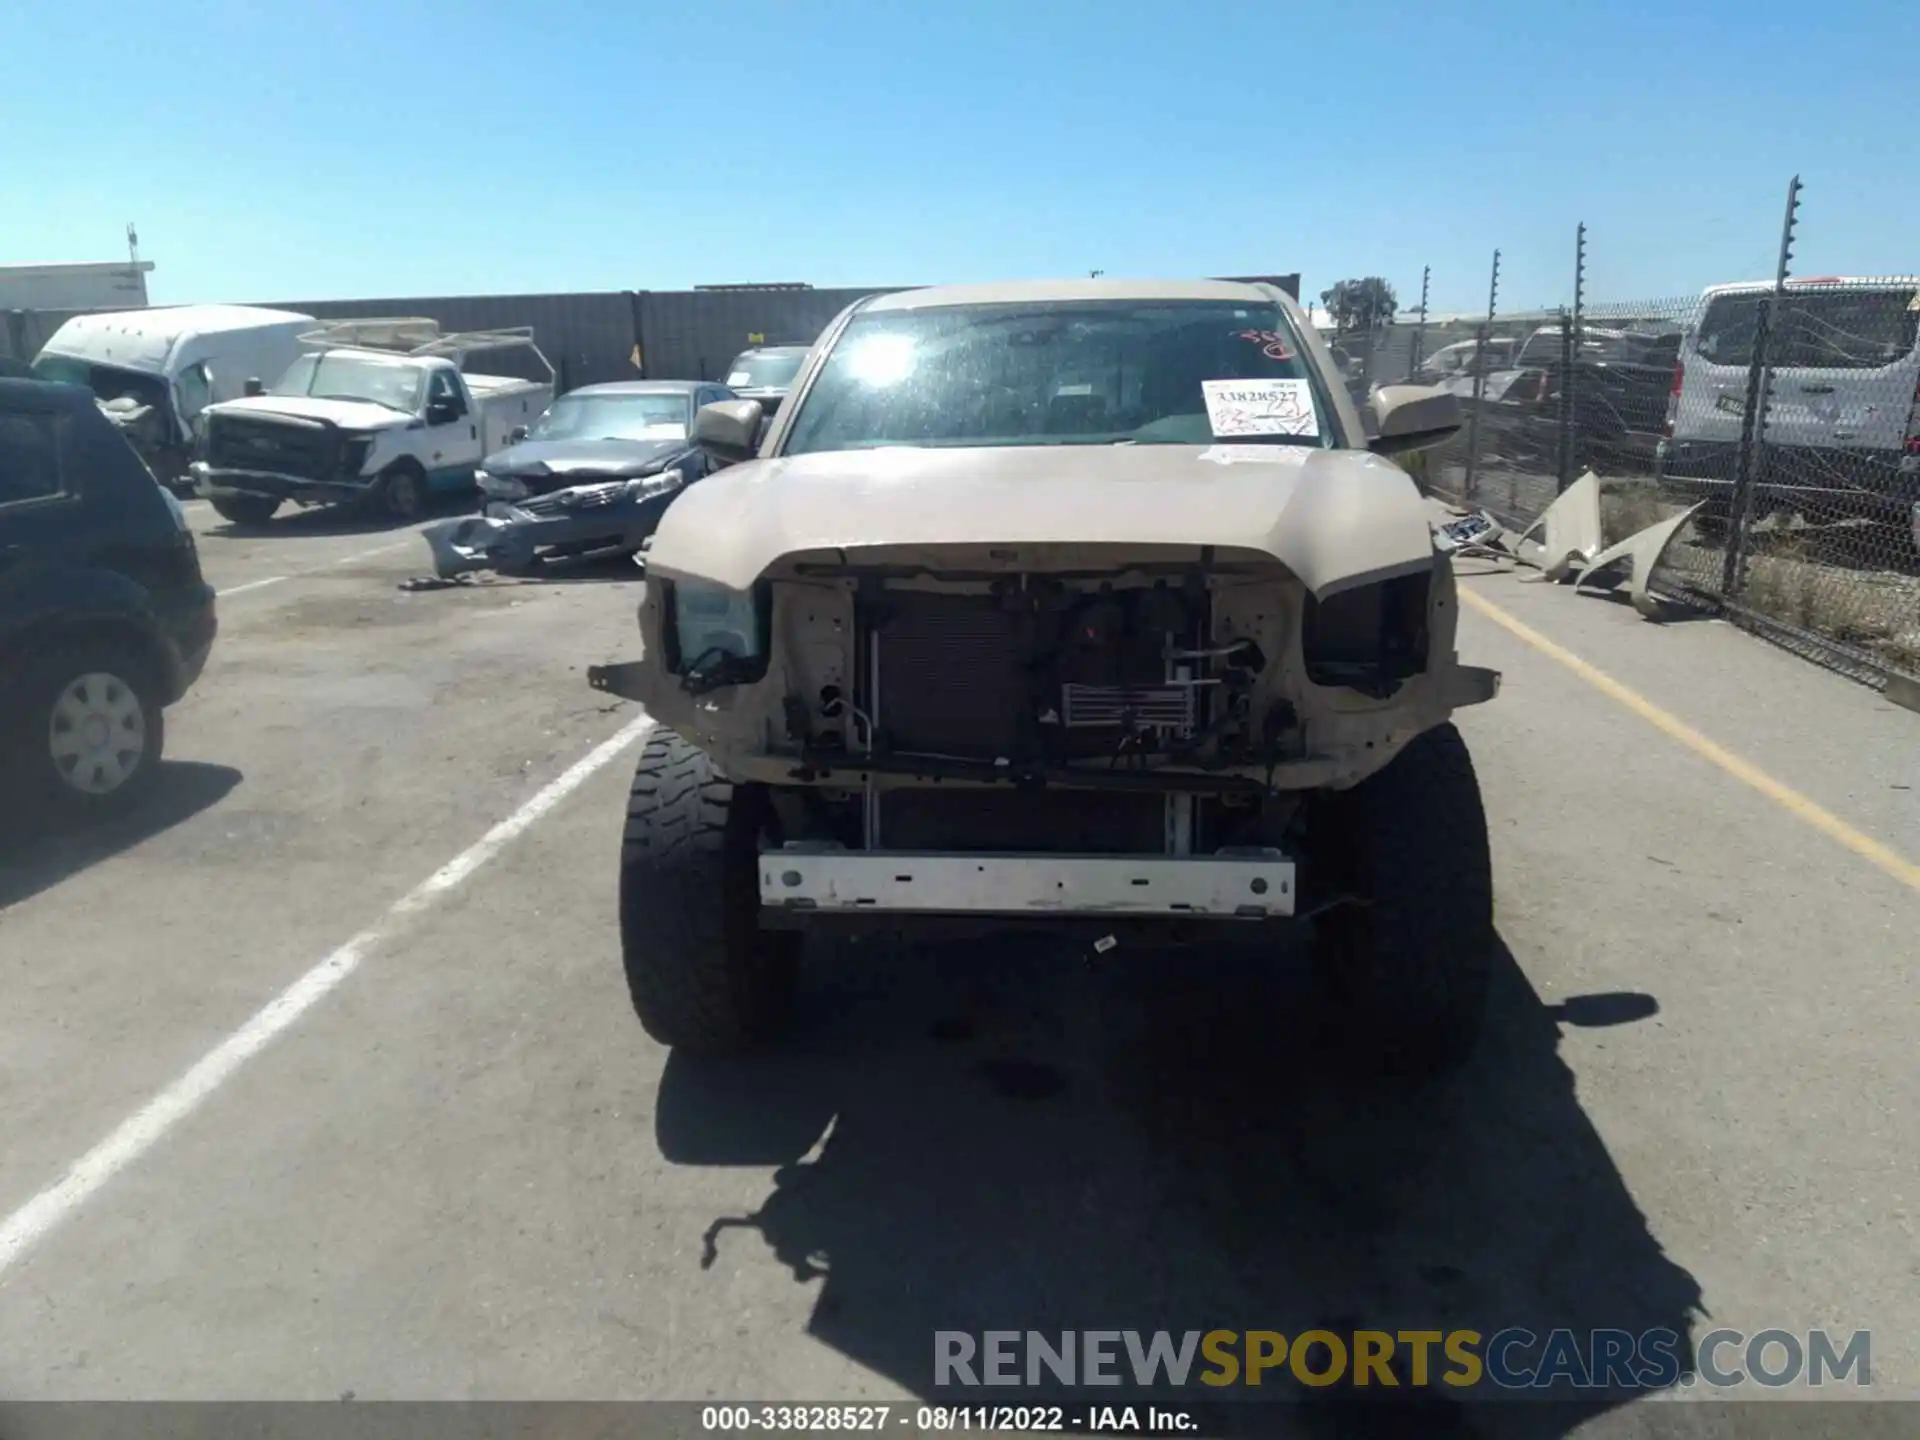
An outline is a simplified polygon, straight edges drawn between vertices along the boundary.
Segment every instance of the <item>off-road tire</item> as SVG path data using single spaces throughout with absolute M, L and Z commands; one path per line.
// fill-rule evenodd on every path
M 282 501 L 270 496 L 213 496 L 210 502 L 215 512 L 230 523 L 241 526 L 255 526 L 267 524 L 279 510 Z
M 794 933 L 763 930 L 759 925 L 758 854 L 760 836 L 773 822 L 772 808 L 762 788 L 728 783 L 705 754 L 672 731 L 656 730 L 645 743 L 631 788 L 622 848 L 620 884 L 620 926 L 624 967 L 634 1008 L 646 1033 L 663 1045 L 702 1055 L 746 1051 L 772 1038 L 789 1018 L 793 1004 L 800 937 Z
M 1313 864 L 1332 869 L 1326 884 L 1356 896 L 1362 903 L 1336 906 L 1316 921 L 1316 962 L 1327 992 L 1340 1010 L 1350 1056 L 1377 1073 L 1414 1078 L 1445 1074 L 1469 1060 L 1482 1029 L 1496 950 L 1489 843 L 1484 808 L 1470 755 L 1456 727 L 1449 722 L 1417 736 L 1386 767 L 1350 790 L 1315 796 L 1308 825 Z
M 423 518 L 431 506 L 426 474 L 416 464 L 406 461 L 397 461 L 380 473 L 376 488 L 376 508 L 397 519 L 410 522 Z
M 164 750 L 165 726 L 159 687 L 150 662 L 136 647 L 103 637 L 53 644 L 29 656 L 0 691 L 0 790 L 23 798 L 28 815 L 62 821 L 106 819 L 125 814 L 139 805 L 153 785 Z M 111 676 L 137 702 L 144 739 L 133 772 L 107 793 L 89 793 L 68 783 L 60 773 L 49 742 L 55 703 L 80 676 Z

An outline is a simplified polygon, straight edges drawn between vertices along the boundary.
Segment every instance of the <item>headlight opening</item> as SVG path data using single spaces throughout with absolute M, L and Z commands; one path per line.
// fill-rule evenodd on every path
M 1428 570 L 1342 591 L 1323 602 L 1309 595 L 1302 619 L 1302 649 L 1309 680 L 1315 685 L 1350 688 L 1378 700 L 1391 697 L 1405 681 L 1426 672 L 1430 639 L 1428 619 L 1432 575 Z
M 764 676 L 768 662 L 768 637 L 771 626 L 771 586 L 763 583 L 745 592 L 697 581 L 677 581 L 667 585 L 662 596 L 666 623 L 664 631 L 670 671 L 683 677 L 689 690 L 714 688 L 719 685 L 749 683 Z

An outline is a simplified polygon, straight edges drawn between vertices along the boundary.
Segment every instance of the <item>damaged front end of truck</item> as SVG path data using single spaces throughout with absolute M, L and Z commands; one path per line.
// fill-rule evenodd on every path
M 788 1014 L 799 943 L 807 933 L 973 936 L 1013 927 L 1076 939 L 1102 955 L 1117 945 L 1264 944 L 1309 920 L 1314 962 L 1368 1036 L 1351 1047 L 1427 1073 L 1460 1063 L 1477 1035 L 1495 949 L 1487 826 L 1472 765 L 1451 714 L 1496 695 L 1499 675 L 1459 660 L 1456 580 L 1416 484 L 1390 457 L 1442 441 L 1460 425 L 1455 398 L 1415 387 L 1382 387 L 1359 410 L 1330 378 L 1333 362 L 1289 299 L 1261 285 L 1095 281 L 884 296 L 829 328 L 767 435 L 752 403 L 705 406 L 693 437 L 726 466 L 664 516 L 648 552 L 638 660 L 591 670 L 590 684 L 644 704 L 655 720 L 629 799 L 621 871 L 622 950 L 637 1014 L 662 1044 L 726 1051 L 764 1040 Z
M 983 458 L 958 452 L 767 463 L 762 505 L 727 514 L 675 513 L 652 544 L 640 624 L 645 659 L 594 673 L 594 684 L 637 700 L 736 783 L 765 786 L 784 838 L 764 852 L 760 899 L 769 923 L 815 926 L 909 912 L 1208 920 L 1288 918 L 1303 908 L 1294 872 L 1309 795 L 1356 787 L 1458 708 L 1492 698 L 1498 676 L 1458 661 L 1454 574 L 1405 475 L 1372 456 L 1273 447 L 1262 452 L 1039 451 Z M 867 498 L 866 514 L 831 520 L 827 486 Z M 828 531 L 864 530 L 862 542 L 823 544 Z M 1151 471 L 1165 478 L 1148 490 L 1127 483 Z M 1061 538 L 1067 514 L 1085 538 Z

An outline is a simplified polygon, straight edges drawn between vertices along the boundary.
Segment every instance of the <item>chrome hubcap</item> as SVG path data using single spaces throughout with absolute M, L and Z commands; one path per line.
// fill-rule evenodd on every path
M 134 690 L 116 675 L 92 671 L 75 678 L 56 698 L 49 721 L 49 752 L 56 770 L 67 785 L 85 794 L 107 795 L 118 789 L 136 772 L 145 754 L 147 741 L 144 711 Z

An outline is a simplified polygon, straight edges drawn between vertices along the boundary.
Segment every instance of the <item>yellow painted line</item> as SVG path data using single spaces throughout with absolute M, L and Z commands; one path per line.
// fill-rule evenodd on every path
M 1768 798 L 1806 824 L 1915 890 L 1920 892 L 1920 866 L 1868 836 L 1808 798 L 1718 744 L 1673 715 L 1511 615 L 1470 588 L 1462 586 L 1459 593 L 1465 603 L 1670 737 Z

